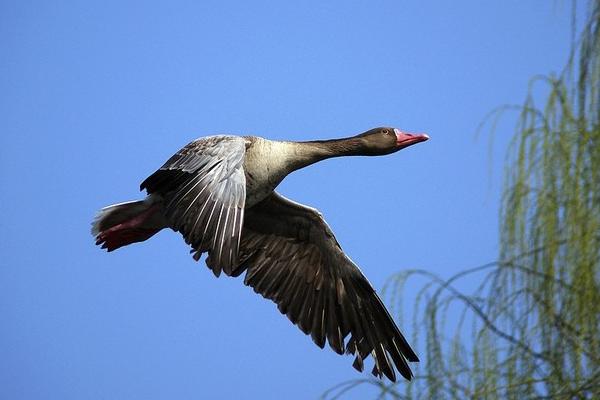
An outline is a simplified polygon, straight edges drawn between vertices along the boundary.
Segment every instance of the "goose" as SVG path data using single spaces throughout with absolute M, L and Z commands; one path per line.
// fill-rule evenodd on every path
M 160 168 L 141 183 L 140 190 L 147 190 L 146 199 L 111 205 L 100 210 L 91 226 L 97 244 L 109 252 L 132 243 L 145 241 L 165 227 L 180 232 L 191 249 L 195 261 L 207 252 L 206 264 L 217 277 L 223 272 L 235 278 L 245 272 L 244 284 L 253 288 L 255 292 L 276 303 L 280 312 L 284 314 L 321 348 L 327 343 L 337 353 L 354 355 L 353 367 L 362 373 L 365 359 L 370 355 L 374 363 L 372 374 L 381 379 L 385 376 L 392 381 L 396 381 L 396 370 L 409 381 L 413 377 L 408 362 L 419 362 L 418 358 L 402 334 L 374 289 L 357 265 L 346 255 L 319 211 L 288 199 L 275 191 L 279 183 L 292 172 L 327 158 L 346 156 L 377 156 L 390 154 L 430 138 L 425 134 L 412 134 L 395 128 L 379 127 L 355 136 L 341 139 L 298 142 L 269 140 L 255 136 L 218 135 L 196 139 L 177 152 Z

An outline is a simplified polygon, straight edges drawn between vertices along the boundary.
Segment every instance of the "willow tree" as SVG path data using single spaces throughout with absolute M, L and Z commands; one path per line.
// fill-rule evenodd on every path
M 535 103 L 531 92 L 522 106 L 518 107 L 519 115 L 516 130 L 508 154 L 502 203 L 499 261 L 461 272 L 445 281 L 423 270 L 404 271 L 392 277 L 387 286 L 388 296 L 397 303 L 407 279 L 423 275 L 427 280 L 418 295 L 414 312 L 414 332 L 427 333 L 426 342 L 419 342 L 416 334 L 412 341 L 419 349 L 422 360 L 413 383 L 407 384 L 385 385 L 375 380 L 358 380 L 340 384 L 324 394 L 325 398 L 338 398 L 358 384 L 373 384 L 380 388 L 380 398 L 421 399 L 600 399 L 600 0 L 592 0 L 590 4 L 589 20 L 574 45 L 570 58 L 562 74 L 533 79 L 534 84 L 546 85 L 548 94 L 542 107 Z M 460 290 L 461 280 L 468 276 L 482 279 L 476 290 L 467 293 Z M 448 321 L 448 315 L 456 315 L 458 306 L 460 318 Z M 494 112 L 502 115 L 506 107 Z

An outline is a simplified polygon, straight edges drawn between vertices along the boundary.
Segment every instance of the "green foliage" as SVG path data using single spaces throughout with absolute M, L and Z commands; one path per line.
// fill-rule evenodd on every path
M 422 360 L 413 382 L 385 385 L 373 379 L 358 380 L 340 384 L 324 394 L 324 398 L 338 398 L 357 385 L 370 384 L 380 388 L 379 398 L 410 399 L 600 399 L 600 0 L 590 1 L 590 17 L 562 74 L 534 79 L 525 103 L 518 108 L 520 114 L 507 161 L 501 213 L 500 252 L 499 261 L 461 272 L 446 281 L 423 270 L 404 271 L 390 278 L 385 292 L 398 310 L 403 286 L 410 277 L 423 276 L 426 282 L 415 300 L 412 343 L 419 349 Z M 459 290 L 461 278 L 475 275 L 481 279 L 481 285 L 469 295 Z M 533 103 L 532 88 L 540 83 L 549 90 L 542 109 Z M 461 307 L 460 320 L 446 321 L 450 307 Z M 425 343 L 418 341 L 426 333 Z

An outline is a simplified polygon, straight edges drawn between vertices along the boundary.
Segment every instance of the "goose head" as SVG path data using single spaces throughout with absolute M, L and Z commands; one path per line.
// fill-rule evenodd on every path
M 364 155 L 384 155 L 393 153 L 412 145 L 418 143 L 428 140 L 429 136 L 425 134 L 408 133 L 397 128 L 385 127 L 378 127 L 370 130 L 356 136 L 360 141 Z

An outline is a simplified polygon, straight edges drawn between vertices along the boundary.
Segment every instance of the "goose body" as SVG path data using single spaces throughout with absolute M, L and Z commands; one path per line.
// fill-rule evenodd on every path
M 346 352 L 355 355 L 354 367 L 362 372 L 364 359 L 371 355 L 374 361 L 373 375 L 396 381 L 396 369 L 408 380 L 412 375 L 408 363 L 419 360 L 399 330 L 372 286 L 360 270 L 342 250 L 333 233 L 318 210 L 289 200 L 274 190 L 289 173 L 330 157 L 362 155 L 385 155 L 428 139 L 427 135 L 412 135 L 393 128 L 377 128 L 353 137 L 334 140 L 303 142 L 274 141 L 254 136 L 223 135 L 200 138 L 186 145 L 140 185 L 148 194 L 145 200 L 117 204 L 101 209 L 93 223 L 92 230 L 98 244 L 110 251 L 129 244 L 146 240 L 163 228 L 169 228 L 182 234 L 197 261 L 203 253 L 209 253 L 205 263 L 217 275 L 238 276 L 246 271 L 244 283 L 266 298 L 273 300 L 282 312 L 322 349 L 327 341 L 331 348 L 339 354 Z

